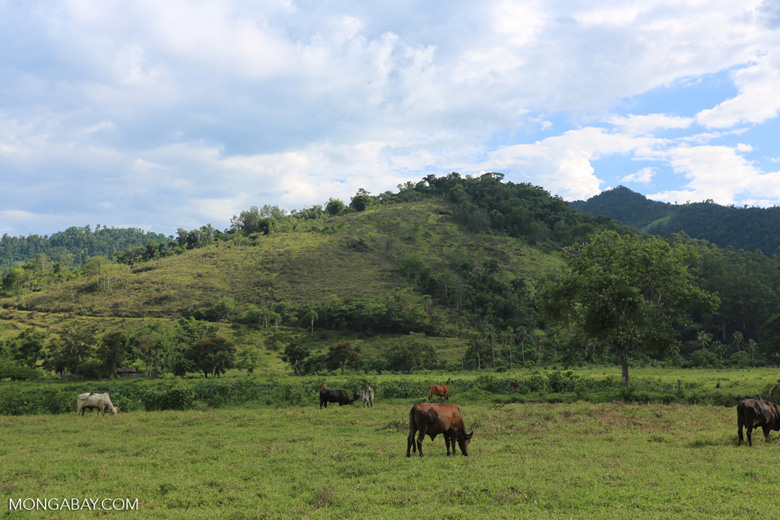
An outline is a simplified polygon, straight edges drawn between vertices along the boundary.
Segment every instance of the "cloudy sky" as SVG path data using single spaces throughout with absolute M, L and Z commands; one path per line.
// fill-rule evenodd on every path
M 584 199 L 621 184 L 655 199 L 680 203 L 710 199 L 722 204 L 780 205 L 780 0 L 609 0 L 469 1 L 163 0 L 0 0 L 0 235 L 50 234 L 72 226 L 136 227 L 165 234 L 209 224 L 223 230 L 241 210 L 273 203 L 289 210 L 325 203 L 331 196 L 347 201 L 362 187 L 375 194 L 429 174 L 503 172 L 509 181 L 534 183 L 567 200 Z

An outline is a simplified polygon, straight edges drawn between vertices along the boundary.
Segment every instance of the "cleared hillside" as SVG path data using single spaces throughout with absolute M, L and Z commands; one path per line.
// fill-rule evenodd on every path
M 504 236 L 470 232 L 453 222 L 449 204 L 441 199 L 393 205 L 324 220 L 316 229 L 278 233 L 258 238 L 251 246 L 223 242 L 135 266 L 112 265 L 109 273 L 57 283 L 41 290 L 13 298 L 3 298 L 0 303 L 38 311 L 106 317 L 156 317 L 179 318 L 195 307 L 212 304 L 222 298 L 232 298 L 239 309 L 248 304 L 267 305 L 282 301 L 291 303 L 318 302 L 334 297 L 340 299 L 398 294 L 406 298 L 418 298 L 414 284 L 401 273 L 398 266 L 404 257 L 414 254 L 439 271 L 469 262 L 476 270 L 491 259 L 495 261 L 502 277 L 521 277 L 535 280 L 559 267 L 557 255 L 542 252 L 529 246 L 522 240 Z M 99 280 L 108 278 L 102 288 Z

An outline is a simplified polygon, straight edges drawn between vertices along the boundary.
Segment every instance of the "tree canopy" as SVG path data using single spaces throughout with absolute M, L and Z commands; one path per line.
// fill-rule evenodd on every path
M 571 323 L 587 339 L 615 347 L 621 362 L 623 384 L 629 388 L 628 359 L 630 354 L 637 350 L 669 351 L 675 347 L 678 330 L 675 326 L 689 322 L 689 310 L 700 308 L 708 312 L 715 311 L 719 303 L 719 297 L 700 288 L 688 268 L 688 261 L 693 253 L 692 249 L 681 245 L 674 247 L 657 237 L 635 237 L 605 230 L 588 242 L 575 245 L 564 250 L 568 272 L 545 288 L 542 297 L 543 311 L 556 322 Z

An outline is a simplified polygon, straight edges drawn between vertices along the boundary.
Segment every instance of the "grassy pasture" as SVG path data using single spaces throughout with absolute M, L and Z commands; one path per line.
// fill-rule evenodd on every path
M 300 407 L 274 408 L 248 403 L 242 407 L 189 411 L 133 412 L 113 417 L 77 417 L 73 414 L 0 417 L 0 515 L 10 518 L 205 518 L 554 518 L 763 518 L 777 508 L 776 485 L 780 449 L 775 438 L 767 445 L 758 432 L 753 448 L 737 447 L 735 408 L 672 404 L 572 403 L 460 404 L 467 425 L 478 424 L 469 457 L 446 457 L 443 438 L 424 440 L 425 458 L 405 458 L 409 401 L 377 402 L 373 409 L 363 409 L 356 405 L 319 410 L 313 400 Z M 138 498 L 138 511 L 9 511 L 9 499 L 50 498 Z

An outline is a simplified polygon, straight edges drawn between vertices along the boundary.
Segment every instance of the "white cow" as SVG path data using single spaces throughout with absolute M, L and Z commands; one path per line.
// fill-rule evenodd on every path
M 78 396 L 77 407 L 77 415 L 84 416 L 84 409 L 97 409 L 98 415 L 103 414 L 110 413 L 115 416 L 118 412 L 118 409 L 113 405 L 108 394 L 109 393 L 83 393 Z
M 362 390 L 354 394 L 353 401 L 357 400 L 359 399 L 363 401 L 363 407 L 369 406 L 373 408 L 374 392 L 372 387 L 367 387 Z

